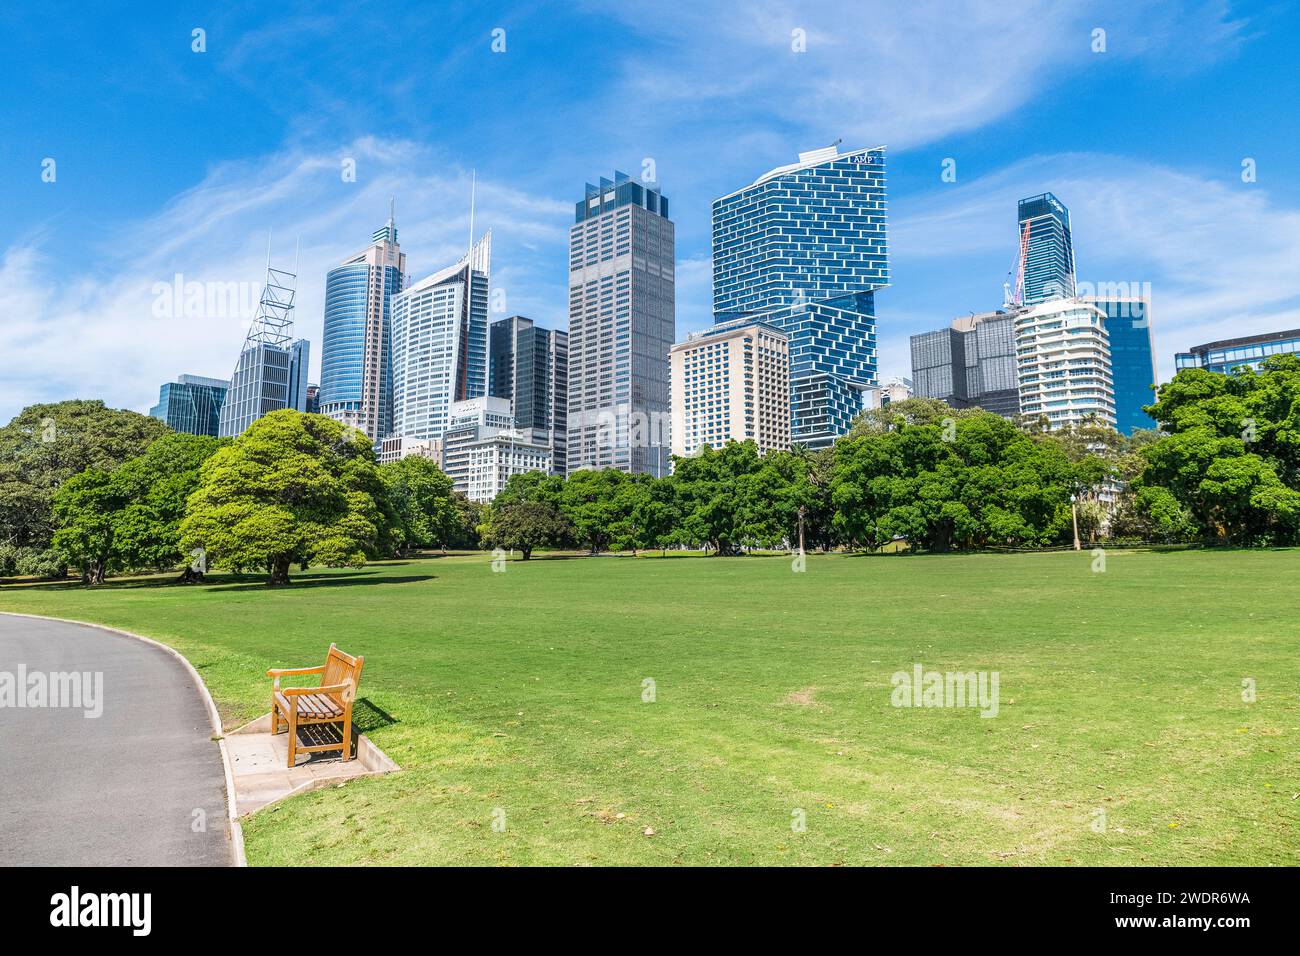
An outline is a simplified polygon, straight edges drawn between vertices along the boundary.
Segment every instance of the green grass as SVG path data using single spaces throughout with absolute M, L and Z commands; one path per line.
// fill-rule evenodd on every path
M 267 666 L 315 663 L 331 640 L 365 657 L 363 728 L 404 770 L 299 797 L 246 821 L 247 853 L 254 864 L 1295 864 L 1300 861 L 1300 616 L 1300 551 L 1109 552 L 1104 573 L 1092 573 L 1089 553 L 902 557 L 809 556 L 805 574 L 792 574 L 788 558 L 548 558 L 492 572 L 487 554 L 383 563 L 358 571 L 312 572 L 290 589 L 268 590 L 252 579 L 220 578 L 201 588 L 125 582 L 94 590 L 63 586 L 0 588 L 0 608 L 106 623 L 167 641 L 196 664 L 232 726 L 267 710 Z M 1001 712 L 990 720 L 969 709 L 894 709 L 889 677 L 918 663 L 939 671 L 998 670 Z M 1257 681 L 1257 702 L 1242 702 L 1244 678 Z M 655 680 L 657 700 L 642 702 L 643 679 Z M 806 833 L 791 829 L 795 809 L 806 812 Z M 505 810 L 504 833 L 491 826 L 495 809 Z M 1104 808 L 1106 832 L 1090 827 Z

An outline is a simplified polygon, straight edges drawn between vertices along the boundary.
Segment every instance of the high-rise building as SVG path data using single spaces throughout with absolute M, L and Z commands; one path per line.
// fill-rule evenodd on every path
M 1045 419 L 1050 429 L 1092 422 L 1112 427 L 1116 425 L 1116 406 L 1105 312 L 1094 305 L 1074 299 L 1053 299 L 1016 313 L 1015 326 L 1021 410 L 1025 415 Z
M 1020 248 L 1017 281 L 1018 302 L 1029 305 L 1058 298 L 1072 298 L 1076 295 L 1075 276 L 1075 262 L 1068 209 L 1050 192 L 1019 200 L 1018 215 Z
M 798 162 L 771 170 L 744 188 L 713 201 L 713 283 L 715 322 L 724 323 L 740 318 L 757 319 L 785 330 L 789 338 L 791 390 L 791 440 L 812 447 L 825 447 L 846 430 L 863 405 L 862 391 L 876 383 L 874 293 L 888 284 L 884 147 L 841 153 L 833 146 L 800 154 Z
M 1158 425 L 1142 408 L 1155 402 L 1155 388 L 1157 377 L 1154 354 L 1150 299 L 1145 297 L 1104 298 L 1096 297 L 1079 300 L 1095 306 L 1104 312 L 1112 370 L 1117 431 L 1127 435 L 1138 429 L 1154 429 Z
M 321 413 L 359 429 L 376 441 L 392 430 L 392 382 L 391 297 L 402 291 L 406 278 L 406 258 L 400 249 L 391 206 L 388 223 L 373 233 L 371 245 L 328 272 L 326 279 L 321 379 Z
M 414 439 L 439 441 L 448 427 L 451 404 L 484 396 L 486 392 L 491 233 L 487 232 L 457 263 L 429 276 L 391 298 L 392 333 L 393 403 L 392 435 Z
M 1242 367 L 1258 370 L 1265 359 L 1273 355 L 1290 354 L 1300 355 L 1300 329 L 1259 334 L 1212 342 L 1192 347 L 1188 352 L 1177 353 L 1175 359 L 1177 370 L 1197 368 L 1225 374 Z
M 526 433 L 533 442 L 544 444 L 551 449 L 552 467 L 556 475 L 564 475 L 566 465 L 568 381 L 568 336 L 566 332 L 538 327 L 527 317 L 513 316 L 493 323 L 490 327 L 489 356 L 489 395 L 512 401 L 516 427 Z
M 493 500 L 512 475 L 535 471 L 550 473 L 552 469 L 550 446 L 534 441 L 528 432 L 513 427 L 515 417 L 509 401 L 503 398 L 488 396 L 456 403 L 450 408 L 449 425 L 442 442 L 442 468 L 452 480 L 454 489 L 463 493 L 472 501 L 486 502 Z
M 160 388 L 159 402 L 150 411 L 151 416 L 164 422 L 175 431 L 189 434 L 217 436 L 219 432 L 220 411 L 231 383 L 226 380 L 184 374 L 179 376 L 177 382 L 165 383 Z
M 666 200 L 657 187 L 640 184 L 617 170 L 613 181 L 601 177 L 599 185 L 586 184 L 585 197 L 576 204 L 575 221 L 570 229 L 569 293 L 569 349 L 566 472 L 587 468 L 614 468 L 630 473 L 668 474 L 670 415 L 668 352 L 675 339 L 675 235 Z
M 318 384 L 308 384 L 306 394 L 306 406 L 304 410 L 308 413 L 315 414 L 320 414 L 320 388 Z
M 1021 310 L 1012 308 L 968 315 L 955 319 L 948 328 L 911 336 L 912 378 L 916 395 L 941 399 L 955 408 L 979 407 L 1009 418 L 1015 416 L 1020 410 L 1015 342 L 1015 319 Z
M 670 353 L 672 388 L 672 449 L 674 456 L 690 456 L 704 446 L 720 448 L 729 440 L 755 442 L 760 453 L 790 448 L 790 397 L 788 336 L 780 329 L 764 323 L 739 320 L 690 335 L 684 342 L 674 345 Z
M 219 434 L 222 438 L 238 436 L 257 419 L 272 411 L 287 408 L 305 409 L 307 365 L 309 361 L 309 342 L 292 338 L 295 274 L 268 266 L 267 276 L 257 312 L 250 327 L 225 399 L 220 411 Z

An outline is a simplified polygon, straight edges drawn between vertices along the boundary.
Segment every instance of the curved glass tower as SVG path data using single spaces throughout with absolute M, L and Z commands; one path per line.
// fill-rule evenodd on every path
M 400 251 L 395 224 L 391 215 L 388 223 L 372 235 L 372 245 L 327 273 L 320 392 L 321 413 L 344 423 L 355 426 L 377 441 L 390 434 L 392 427 L 392 393 L 390 301 L 405 285 L 405 255 Z

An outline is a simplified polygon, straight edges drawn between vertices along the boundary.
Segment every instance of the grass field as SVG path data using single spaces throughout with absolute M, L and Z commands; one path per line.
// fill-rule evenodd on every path
M 105 623 L 161 639 L 180 649 L 202 673 L 231 727 L 268 709 L 267 666 L 317 663 L 330 640 L 365 656 L 363 728 L 404 770 L 297 798 L 246 821 L 247 849 L 253 864 L 1300 864 L 1300 551 L 1108 553 L 1105 573 L 1094 573 L 1087 553 L 897 557 L 809 556 L 806 574 L 793 574 L 788 558 L 548 558 L 491 570 L 488 555 L 436 557 L 300 575 L 294 587 L 270 591 L 253 578 L 219 577 L 199 588 L 124 581 L 94 590 L 62 585 L 0 588 L 0 608 Z M 891 675 L 919 663 L 929 670 L 999 672 L 1000 712 L 988 720 L 972 709 L 891 707 Z M 1256 681 L 1257 701 L 1242 701 L 1246 678 Z M 655 700 L 642 701 L 646 678 L 654 680 Z

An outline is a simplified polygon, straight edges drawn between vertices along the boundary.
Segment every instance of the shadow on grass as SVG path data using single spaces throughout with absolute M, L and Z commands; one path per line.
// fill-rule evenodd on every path
M 219 592 L 259 590 L 290 591 L 321 587 L 344 587 L 360 585 L 401 584 L 436 580 L 437 576 L 432 574 L 416 575 L 380 575 L 363 571 L 349 574 L 328 574 L 314 575 L 310 573 L 293 575 L 289 584 L 272 588 L 264 578 L 253 579 L 245 583 L 235 583 L 203 586 L 203 590 Z
M 355 699 L 353 706 L 353 726 L 359 733 L 366 734 L 381 728 L 400 723 L 397 719 L 376 705 L 369 698 L 364 697 Z
M 101 584 L 90 586 L 73 579 L 24 584 L 20 589 L 26 591 L 115 591 L 145 589 L 187 589 L 207 591 L 271 590 L 265 575 L 225 573 L 210 576 L 204 581 L 182 582 L 176 572 L 144 577 L 110 578 Z M 430 574 L 400 575 L 383 575 L 371 570 L 358 570 L 347 572 L 300 572 L 292 575 L 290 585 L 278 587 L 274 590 L 293 590 L 302 588 L 367 584 L 391 584 L 434 580 L 437 576 Z M 406 561 L 374 562 L 371 568 L 400 567 L 408 565 Z

